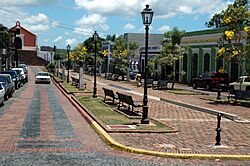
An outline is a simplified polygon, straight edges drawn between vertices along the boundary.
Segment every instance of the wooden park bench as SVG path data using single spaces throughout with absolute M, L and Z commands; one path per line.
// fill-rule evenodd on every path
M 166 80 L 158 80 L 157 83 L 153 83 L 152 88 L 153 89 L 167 89 L 167 86 L 169 82 Z
M 107 77 L 105 77 L 109 80 L 112 80 L 113 73 L 107 73 Z
M 250 100 L 250 91 L 246 91 L 236 90 L 234 92 L 230 92 L 228 96 L 228 100 L 229 102 L 232 97 L 237 103 L 237 100 Z
M 134 101 L 132 97 L 132 96 L 124 94 L 117 92 L 118 97 L 119 101 L 118 106 L 118 111 L 122 105 L 123 107 L 125 102 L 128 106 L 128 110 L 130 110 L 130 106 L 132 106 L 132 113 L 134 109 L 134 107 L 141 107 L 143 106 L 142 102 Z
M 152 87 L 153 85 L 153 79 L 147 79 L 147 87 Z M 142 82 L 142 86 L 144 86 L 144 82 Z
M 72 85 L 75 85 L 77 87 L 79 83 L 79 79 L 74 77 L 71 77 L 72 83 Z
M 118 78 L 121 76 L 117 74 L 113 74 L 113 79 L 111 80 L 116 81 L 118 81 Z
M 107 97 L 113 98 L 112 99 L 112 103 L 114 104 L 116 99 L 118 99 L 118 97 L 113 91 L 113 90 L 102 87 L 104 88 L 102 88 L 104 92 L 104 103 L 107 99 Z
M 73 85 L 78 88 L 79 86 L 79 78 L 71 77 L 72 82 L 72 86 Z M 84 88 L 85 90 L 87 85 L 85 81 L 83 84 L 84 86 Z

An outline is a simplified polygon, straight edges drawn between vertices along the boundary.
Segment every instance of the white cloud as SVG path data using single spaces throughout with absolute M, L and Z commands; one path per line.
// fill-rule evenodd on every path
M 80 19 L 75 22 L 76 25 L 80 27 L 79 29 L 78 27 L 78 30 L 81 29 L 80 31 L 84 31 L 82 30 L 85 29 L 87 29 L 88 32 L 90 30 L 88 29 L 93 29 L 100 28 L 105 31 L 107 31 L 110 27 L 106 24 L 107 18 L 108 17 L 103 17 L 102 15 L 94 13 L 95 14 L 85 15 Z M 85 32 L 87 30 L 84 30 Z
M 125 0 L 127 1 L 121 0 L 106 0 L 105 3 L 101 0 L 75 0 L 76 6 L 85 10 L 89 13 L 98 13 L 104 15 L 121 15 L 125 17 L 132 16 L 136 16 L 140 15 L 140 12 L 145 8 L 145 4 L 150 4 L 150 7 L 155 13 L 156 18 L 168 18 L 176 15 L 191 14 L 212 14 L 217 11 L 221 11 L 227 7 L 228 3 L 231 3 L 231 0 L 227 2 L 224 0 L 213 0 L 213 2 L 206 0 L 164 0 Z
M 34 6 L 50 4 L 56 1 L 57 0 L 48 0 L 44 1 L 38 0 L 1 0 L 1 6 Z
M 90 26 L 93 25 L 97 25 L 101 24 L 106 23 L 107 17 L 103 17 L 102 15 L 98 14 L 92 14 L 90 15 L 84 15 L 81 19 L 76 21 L 76 25 L 81 25 L 82 27 L 82 25 L 86 26 L 86 25 Z
M 134 24 L 128 23 L 124 26 L 124 30 L 127 31 L 135 30 L 137 28 L 133 25 Z
M 60 23 L 58 21 L 54 21 L 51 23 L 51 27 L 55 27 L 59 26 Z
M 102 30 L 107 31 L 108 31 L 110 27 L 106 24 L 101 24 L 99 25 Z
M 35 25 L 29 26 L 28 30 L 29 28 L 29 30 L 38 32 L 39 31 L 47 31 L 50 27 L 47 25 L 37 24 L 39 25 Z
M 83 8 L 91 13 L 94 12 L 94 13 L 109 14 L 119 14 L 124 13 L 127 15 L 134 15 L 135 11 L 138 11 L 141 7 L 142 6 L 138 6 L 139 2 L 139 0 L 125 0 L 127 1 L 121 0 L 106 0 L 105 2 L 102 0 L 75 0 L 76 5 L 81 8 Z M 143 4 L 145 4 L 145 0 L 142 1 L 144 1 Z
M 170 27 L 167 25 L 163 25 L 165 26 L 160 26 L 162 27 L 158 28 L 158 31 L 164 33 L 170 30 Z
M 63 39 L 63 38 L 64 37 L 60 36 L 55 39 L 54 40 L 55 43 L 57 43 Z
M 68 38 L 65 42 L 66 46 L 69 44 L 72 48 L 77 42 L 77 39 L 73 38 L 69 39 Z
M 27 13 L 23 12 L 18 8 L 14 7 L 1 7 L 0 12 L 1 17 L 0 18 L 0 22 L 6 26 L 10 28 L 11 27 L 15 26 L 16 22 L 16 21 L 21 20 L 25 17 L 21 17 L 24 16 L 22 15 L 27 16 Z M 22 22 L 21 23 L 22 25 Z
M 47 23 L 49 20 L 47 16 L 48 15 L 46 15 L 42 13 L 38 13 L 38 15 L 36 16 L 30 16 L 30 17 L 25 19 L 24 22 L 33 23 Z
M 177 9 L 178 12 L 186 14 L 192 14 L 193 10 L 192 12 L 192 7 L 190 6 L 179 6 Z
M 89 27 L 78 27 L 74 29 L 74 33 L 78 34 L 79 35 L 87 36 L 91 36 L 94 32 L 93 28 Z

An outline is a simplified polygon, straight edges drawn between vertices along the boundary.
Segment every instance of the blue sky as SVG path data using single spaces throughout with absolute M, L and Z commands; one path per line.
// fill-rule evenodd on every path
M 169 31 L 175 26 L 182 30 L 189 31 L 201 30 L 206 29 L 205 22 L 209 20 L 213 14 L 226 8 L 229 3 L 232 3 L 232 0 L 105 0 L 107 1 L 101 0 L 1 0 L 0 13 L 1 17 L 0 22 L 9 28 L 15 25 L 15 21 L 19 20 L 22 26 L 34 33 L 38 36 L 38 45 L 41 46 L 43 45 L 52 46 L 56 44 L 58 48 L 65 48 L 68 43 L 73 47 L 78 43 L 82 42 L 93 34 L 95 30 L 103 37 L 114 34 L 121 35 L 128 32 L 140 33 L 144 33 L 144 27 L 142 23 L 140 12 L 144 9 L 146 4 L 149 4 L 155 14 L 150 29 L 150 33 L 163 33 Z

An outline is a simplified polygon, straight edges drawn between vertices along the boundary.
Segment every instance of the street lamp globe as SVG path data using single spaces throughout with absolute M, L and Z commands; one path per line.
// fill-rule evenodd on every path
M 143 10 L 141 13 L 143 23 L 145 26 L 149 26 L 152 22 L 154 11 L 153 13 L 152 9 L 149 8 L 149 5 L 146 5 L 146 8 L 144 9 Z
M 96 42 L 97 41 L 99 36 L 98 35 L 97 31 L 95 31 L 93 35 L 94 41 Z
M 70 47 L 71 48 L 69 44 L 67 46 L 67 51 L 70 51 Z

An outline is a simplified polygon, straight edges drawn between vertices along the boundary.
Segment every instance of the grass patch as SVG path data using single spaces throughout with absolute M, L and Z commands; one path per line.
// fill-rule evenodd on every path
M 69 92 L 83 92 L 87 90 L 80 90 L 70 83 L 65 82 L 61 82 L 62 86 Z
M 94 98 L 87 96 L 80 96 L 76 97 L 80 103 L 86 107 L 91 113 L 93 115 L 106 125 L 119 125 L 132 124 L 136 122 L 135 119 L 130 119 L 123 115 L 115 111 L 110 107 L 106 105 L 99 102 L 100 98 Z
M 116 111 L 112 107 L 101 102 L 102 98 L 93 98 L 89 96 L 77 96 L 76 98 L 102 126 L 103 124 L 105 129 L 107 125 L 134 125 L 137 127 L 133 130 L 139 131 L 152 132 L 177 132 L 173 128 L 169 127 L 162 123 L 154 120 L 150 119 L 151 124 L 153 125 L 140 125 L 140 120 L 142 119 L 138 119 L 130 118 Z

